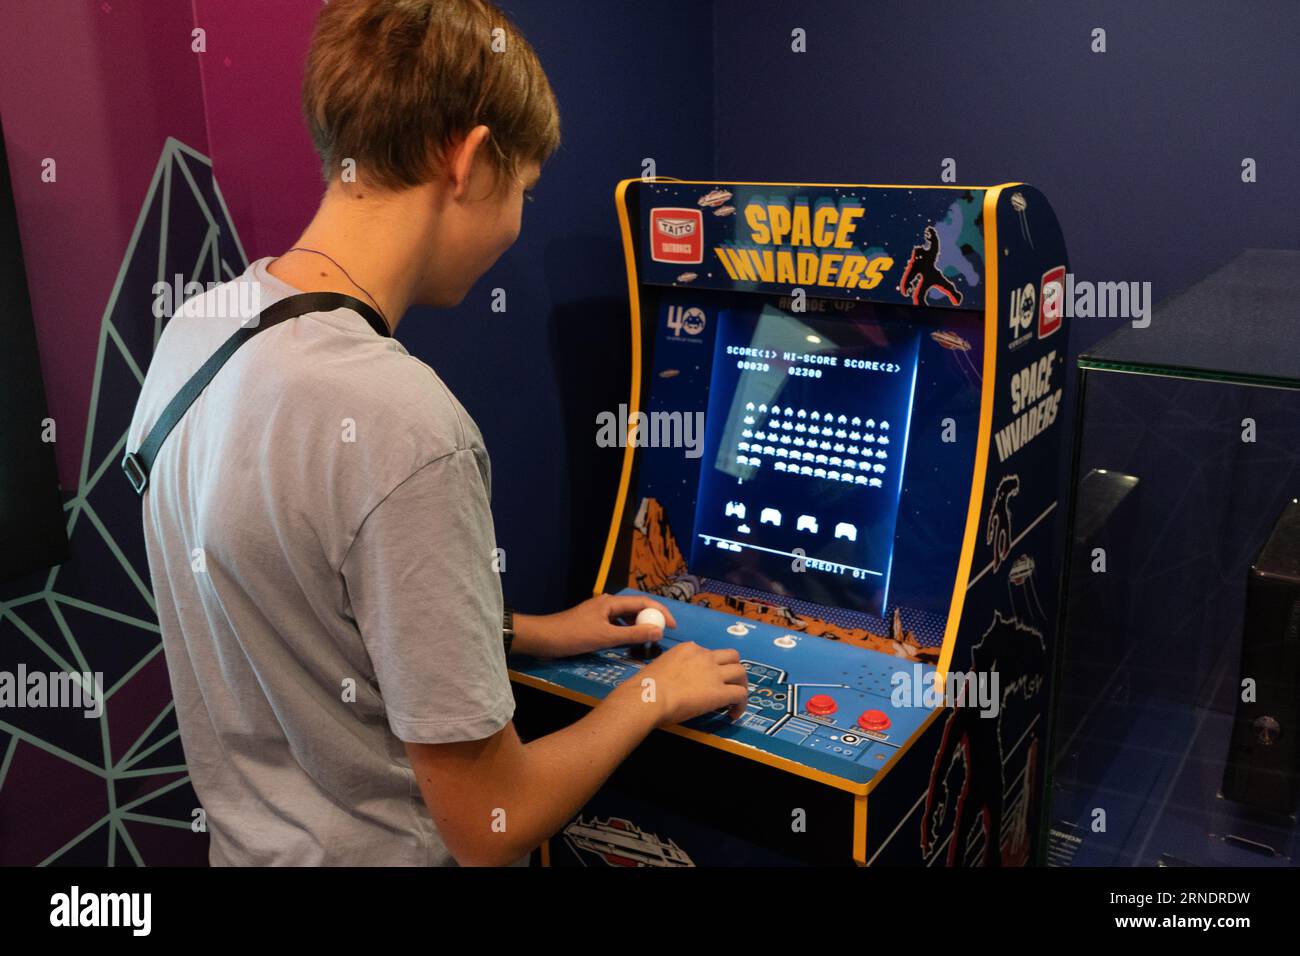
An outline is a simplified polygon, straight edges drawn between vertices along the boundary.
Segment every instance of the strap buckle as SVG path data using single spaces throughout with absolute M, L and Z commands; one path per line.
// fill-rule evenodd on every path
M 127 452 L 121 462 L 121 467 L 137 494 L 142 497 L 148 483 L 148 474 L 136 453 Z

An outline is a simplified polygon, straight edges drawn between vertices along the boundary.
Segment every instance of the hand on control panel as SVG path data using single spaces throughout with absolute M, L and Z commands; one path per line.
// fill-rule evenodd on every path
M 662 638 L 664 629 L 658 622 L 644 622 L 641 613 L 650 610 L 657 611 L 666 625 L 675 629 L 677 623 L 665 604 L 640 595 L 619 595 L 601 594 L 560 613 L 539 616 L 516 614 L 513 652 L 541 658 L 567 657 L 618 646 L 654 644 Z M 616 618 L 637 616 L 639 624 L 625 625 L 615 623 Z
M 728 716 L 734 720 L 744 713 L 748 698 L 748 673 L 740 663 L 740 653 L 734 649 L 711 650 L 692 642 L 685 642 L 674 646 L 619 686 L 609 699 L 620 696 L 629 707 L 655 707 L 654 724 L 659 727 L 681 723 L 694 717 L 728 707 Z

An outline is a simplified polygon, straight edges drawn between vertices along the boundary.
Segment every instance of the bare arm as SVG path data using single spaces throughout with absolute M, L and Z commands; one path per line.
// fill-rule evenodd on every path
M 566 657 L 616 646 L 658 641 L 664 634 L 654 625 L 617 624 L 620 618 L 632 618 L 643 608 L 654 608 L 663 613 L 668 628 L 677 627 L 674 616 L 665 604 L 645 596 L 601 594 L 561 613 L 546 615 L 531 615 L 516 613 L 514 617 L 516 636 L 512 652 L 544 658 Z
M 558 830 L 589 800 L 613 771 L 653 729 L 726 706 L 738 717 L 747 698 L 747 677 L 735 650 L 711 651 L 689 642 L 675 647 L 639 673 L 639 680 L 622 684 L 586 716 L 566 728 L 523 745 L 511 723 L 487 740 L 446 744 L 409 743 L 405 745 L 428 809 L 451 854 L 463 865 L 504 865 L 518 860 Z
M 505 865 L 521 858 L 563 826 L 653 728 L 652 709 L 616 689 L 607 700 L 573 725 L 524 745 L 511 723 L 487 740 L 450 744 L 405 744 L 425 801 L 439 831 L 454 857 L 464 865 Z

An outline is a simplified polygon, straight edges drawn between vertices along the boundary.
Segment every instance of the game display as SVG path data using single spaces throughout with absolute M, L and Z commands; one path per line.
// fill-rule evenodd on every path
M 750 678 L 748 710 L 736 720 L 714 713 L 652 735 L 543 851 L 551 865 L 932 864 L 1007 865 L 1028 863 L 1037 844 L 1048 665 L 1056 620 L 1059 553 L 1054 536 L 1065 348 L 1064 285 L 1068 266 L 1059 226 L 1045 198 L 1029 185 L 926 187 L 693 182 L 626 180 L 616 190 L 632 308 L 631 390 L 616 427 L 625 458 L 595 592 L 642 592 L 668 604 L 678 624 L 661 640 L 737 649 Z M 512 659 L 520 731 L 530 738 L 567 724 L 647 664 L 633 647 L 559 660 Z

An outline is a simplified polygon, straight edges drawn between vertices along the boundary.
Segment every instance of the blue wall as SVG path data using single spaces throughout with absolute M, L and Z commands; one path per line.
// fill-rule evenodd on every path
M 717 0 L 715 21 L 716 175 L 721 178 L 893 183 L 938 183 L 944 157 L 955 157 L 960 184 L 982 185 L 1017 180 L 1033 183 L 1049 197 L 1059 217 L 1078 279 L 1150 281 L 1157 303 L 1248 247 L 1296 247 L 1300 242 L 1300 181 L 1295 172 L 1300 93 L 1300 2 L 1280 0 L 1215 3 L 1198 0 L 1097 0 L 1072 3 L 1020 0 L 915 3 L 824 0 L 809 5 L 765 0 Z M 1076 321 L 1072 346 L 1088 345 L 1114 326 L 1102 319 Z M 790 31 L 799 26 L 808 32 L 807 54 L 790 53 Z M 1258 161 L 1258 183 L 1241 183 L 1242 157 Z M 1105 28 L 1108 53 L 1091 53 L 1091 30 Z

